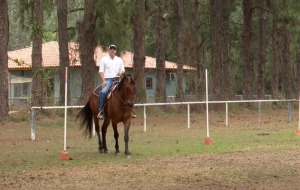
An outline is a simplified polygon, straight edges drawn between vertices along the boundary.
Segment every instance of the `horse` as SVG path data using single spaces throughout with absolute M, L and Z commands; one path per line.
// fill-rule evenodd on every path
M 136 78 L 129 75 L 123 74 L 121 78 L 116 87 L 112 90 L 110 97 L 106 101 L 104 105 L 104 120 L 101 128 L 102 136 L 102 142 L 101 140 L 100 133 L 99 120 L 97 117 L 99 106 L 99 97 L 92 93 L 90 94 L 88 102 L 85 105 L 78 113 L 76 117 L 77 119 L 80 118 L 82 122 L 80 128 L 84 130 L 86 136 L 92 137 L 92 120 L 94 119 L 95 126 L 95 130 L 97 134 L 98 138 L 99 150 L 100 153 L 109 153 L 106 143 L 106 135 L 107 129 L 111 121 L 113 127 L 115 142 L 115 154 L 120 155 L 118 140 L 119 136 L 117 125 L 119 122 L 123 122 L 124 126 L 125 154 L 126 158 L 132 158 L 128 149 L 129 135 L 129 131 L 131 123 L 131 114 L 133 109 L 136 92 L 136 88 L 135 83 Z

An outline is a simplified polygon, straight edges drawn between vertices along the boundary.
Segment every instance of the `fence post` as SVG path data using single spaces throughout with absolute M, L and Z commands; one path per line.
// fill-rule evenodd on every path
M 188 129 L 190 129 L 190 104 L 188 104 Z
M 259 123 L 261 123 L 261 102 L 259 100 Z
M 208 78 L 207 69 L 205 70 L 206 72 L 206 108 L 207 124 L 207 136 L 205 140 L 205 145 L 211 145 L 211 140 L 209 136 L 209 110 L 208 95 Z
M 226 102 L 226 126 L 228 126 L 228 102 Z
M 144 104 L 144 132 L 146 132 L 146 106 Z
M 291 119 L 291 102 L 288 102 L 288 120 L 290 123 Z
M 35 118 L 34 109 L 31 109 L 31 140 L 34 141 L 35 139 Z

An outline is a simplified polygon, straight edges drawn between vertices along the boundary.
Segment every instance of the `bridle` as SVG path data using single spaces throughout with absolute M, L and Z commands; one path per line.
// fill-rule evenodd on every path
M 127 101 L 124 101 L 120 95 L 119 89 L 118 91 L 118 95 L 119 99 L 123 102 L 121 103 L 124 103 L 124 106 L 120 105 L 116 100 L 114 96 L 114 93 L 112 93 L 113 102 L 114 100 L 116 104 L 120 107 L 126 111 L 127 111 L 127 109 L 131 106 L 127 106 L 129 105 L 125 102 Z M 124 100 L 128 100 L 127 90 L 125 93 L 126 95 L 126 99 Z

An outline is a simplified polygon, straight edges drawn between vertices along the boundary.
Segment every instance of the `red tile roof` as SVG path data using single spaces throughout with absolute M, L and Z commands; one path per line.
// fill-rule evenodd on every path
M 121 56 L 123 60 L 124 64 L 126 68 L 132 68 L 133 66 L 133 58 L 134 54 L 130 52 L 123 52 Z M 146 57 L 145 64 L 145 69 L 156 69 L 156 58 L 151 57 L 147 56 L 144 57 Z M 177 64 L 173 62 L 165 61 L 165 69 L 168 70 L 176 70 L 177 68 Z M 196 70 L 195 68 L 185 65 L 183 66 L 183 70 L 187 71 L 191 71 Z
M 23 49 L 8 52 L 8 58 L 9 56 L 8 65 L 8 70 L 31 70 L 31 62 L 32 47 L 28 47 Z M 42 66 L 48 68 L 54 68 L 59 66 L 59 46 L 57 42 L 48 42 L 43 44 L 42 48 L 42 52 L 43 60 Z M 79 45 L 70 41 L 69 46 L 69 52 L 70 66 L 80 67 L 81 65 L 79 55 Z M 121 53 L 121 57 L 123 60 L 125 68 L 132 69 L 133 65 L 133 53 L 125 51 Z M 94 54 L 94 58 L 98 67 L 97 60 L 99 60 L 104 56 L 108 55 L 108 51 L 103 51 L 102 47 L 96 46 Z M 156 59 L 152 57 L 146 56 L 145 69 L 156 69 Z M 177 70 L 177 64 L 172 62 L 166 61 L 165 64 L 165 70 Z M 182 70 L 189 71 L 195 70 L 195 68 L 188 66 L 184 65 Z

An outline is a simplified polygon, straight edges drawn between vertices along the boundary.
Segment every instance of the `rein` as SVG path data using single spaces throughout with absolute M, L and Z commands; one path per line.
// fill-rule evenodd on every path
M 118 105 L 123 109 L 124 109 L 126 112 L 129 107 L 130 106 L 126 106 L 126 102 L 122 99 L 119 92 L 118 91 L 118 95 L 120 99 L 124 104 L 125 106 L 120 105 L 116 100 L 114 97 L 114 93 L 112 93 L 112 97 L 113 99 L 116 103 Z M 126 94 L 126 100 L 127 98 L 127 92 Z
M 126 88 L 125 91 L 126 89 L 125 93 L 126 97 L 125 101 L 123 99 L 120 95 L 120 90 L 119 90 L 121 87 L 121 85 L 118 89 L 118 93 L 117 91 L 118 95 L 118 96 L 122 103 L 120 104 L 121 103 L 117 103 L 119 102 L 115 99 L 113 91 L 112 93 L 112 98 L 114 102 L 126 112 L 130 106 L 127 106 L 129 105 L 125 102 L 127 101 L 128 101 L 128 96 Z M 120 81 L 118 82 L 123 82 L 123 79 Z M 118 84 L 119 86 L 120 84 L 120 83 Z M 123 83 L 121 84 L 122 86 L 123 84 Z M 124 106 L 122 104 L 123 102 Z M 130 79 L 132 80 L 131 77 Z

